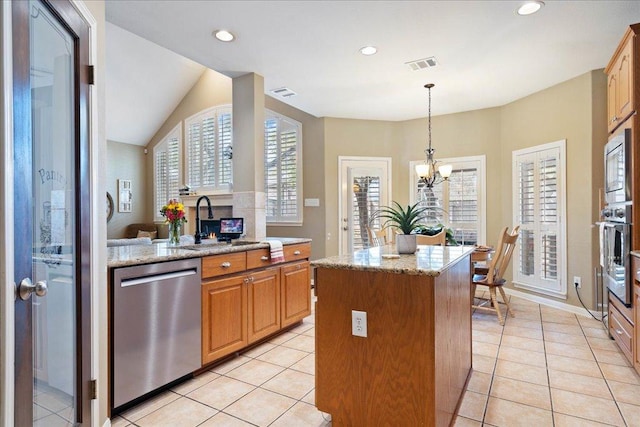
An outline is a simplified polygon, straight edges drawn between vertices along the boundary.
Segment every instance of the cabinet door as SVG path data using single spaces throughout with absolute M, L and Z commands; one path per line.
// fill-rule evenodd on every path
M 611 132 L 615 129 L 620 122 L 617 118 L 617 75 L 614 68 L 608 76 L 607 99 L 607 117 L 608 131 Z
M 311 313 L 310 267 L 308 261 L 304 261 L 282 267 L 281 300 L 282 298 L 282 328 L 299 321 Z
M 248 342 L 251 343 L 256 341 L 278 331 L 280 328 L 280 268 L 271 268 L 263 271 L 252 273 L 248 276 Z
M 239 350 L 248 344 L 247 335 L 247 276 L 240 275 L 224 279 L 203 281 L 202 288 L 202 361 L 203 365 Z
M 633 39 L 631 38 L 622 51 L 619 59 L 616 63 L 615 70 L 617 77 L 616 116 L 618 119 L 618 123 L 622 123 L 633 111 L 633 65 L 632 57 Z

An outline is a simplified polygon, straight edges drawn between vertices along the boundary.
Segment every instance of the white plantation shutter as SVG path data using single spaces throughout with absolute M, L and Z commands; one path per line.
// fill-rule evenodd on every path
M 416 162 L 411 163 L 414 197 L 411 202 L 420 201 L 422 206 L 429 207 L 422 221 L 428 225 L 444 224 L 452 229 L 457 243 L 465 245 L 472 245 L 484 242 L 484 224 L 482 212 L 484 190 L 483 186 L 484 178 L 484 157 L 463 158 L 440 160 L 441 163 L 451 164 L 453 168 L 451 175 L 448 180 L 434 186 L 430 189 L 426 188 L 423 183 L 419 181 L 414 171 Z
M 221 156 L 219 163 L 219 175 L 218 177 L 220 184 L 230 186 L 233 176 L 232 163 L 232 115 L 228 108 L 226 108 L 219 111 L 218 118 L 218 152 Z
M 519 248 L 514 254 L 514 282 L 516 286 L 553 296 L 566 297 L 566 257 L 564 248 L 566 244 L 566 233 L 564 221 L 565 201 L 566 197 L 564 187 L 564 141 L 513 152 L 514 175 L 513 179 L 514 191 L 514 224 L 520 224 Z
M 381 209 L 381 176 L 361 175 L 355 175 L 351 177 L 353 190 L 352 205 L 352 217 L 353 246 L 352 251 L 370 247 L 373 244 L 369 240 L 366 228 L 368 226 L 375 230 L 382 230 L 382 222 L 380 217 L 374 214 Z
M 302 191 L 301 124 L 289 118 L 267 111 L 265 123 L 265 186 L 267 223 L 283 223 L 300 224 L 302 220 Z
M 218 106 L 203 111 L 185 120 L 185 124 L 187 131 L 186 144 L 187 162 L 187 182 L 192 190 L 228 192 L 231 188 L 232 168 L 231 152 L 232 148 L 232 131 L 230 106 Z
M 155 208 L 154 217 L 155 221 L 164 219 L 160 214 L 160 210 L 170 199 L 179 197 L 180 175 L 180 132 L 181 128 L 179 124 L 164 138 L 154 147 L 154 204 Z

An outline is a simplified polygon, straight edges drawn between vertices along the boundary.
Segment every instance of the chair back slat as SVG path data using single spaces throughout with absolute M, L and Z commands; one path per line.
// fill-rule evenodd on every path
M 376 230 L 369 228 L 371 227 L 366 227 L 370 247 L 382 246 L 386 244 L 386 234 L 385 230 Z
M 506 270 L 511 260 L 512 256 L 519 233 L 519 226 L 516 226 L 510 234 L 508 231 L 508 227 L 504 227 L 501 233 L 497 247 L 489 267 L 487 277 L 487 283 L 491 284 L 501 281 Z

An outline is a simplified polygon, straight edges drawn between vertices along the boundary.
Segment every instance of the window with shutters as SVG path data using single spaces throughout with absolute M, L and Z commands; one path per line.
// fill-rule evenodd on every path
M 439 159 L 440 164 L 451 164 L 454 168 L 448 180 L 429 188 L 420 181 L 415 173 L 415 165 L 424 162 L 420 161 L 410 162 L 411 204 L 418 202 L 428 208 L 423 219 L 424 223 L 428 225 L 443 224 L 453 230 L 456 241 L 460 244 L 467 245 L 486 244 L 485 231 L 486 227 L 485 178 L 485 155 L 459 158 Z
M 180 173 L 181 125 L 179 124 L 154 147 L 154 220 L 159 221 L 165 220 L 160 214 L 160 210 L 170 199 L 179 197 Z
M 203 111 L 185 120 L 185 132 L 186 174 L 186 181 L 192 190 L 209 193 L 216 192 L 231 192 L 232 172 L 232 119 L 231 106 L 225 105 L 211 108 Z
M 299 122 L 273 112 L 265 110 L 265 183 L 267 224 L 298 225 L 302 224 L 302 127 Z
M 517 248 L 513 256 L 513 277 L 515 286 L 551 296 L 565 298 L 567 294 L 566 267 L 566 227 L 564 222 L 566 201 L 565 184 L 565 140 L 513 152 L 513 189 L 514 225 L 520 225 L 520 235 Z

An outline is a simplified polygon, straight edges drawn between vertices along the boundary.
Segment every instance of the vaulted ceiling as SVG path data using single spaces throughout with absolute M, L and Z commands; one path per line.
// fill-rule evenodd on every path
M 536 15 L 520 16 L 514 12 L 522 1 L 221 1 L 119 0 L 106 2 L 107 20 L 116 26 L 107 26 L 107 133 L 110 140 L 145 145 L 171 111 L 197 79 L 205 66 L 232 77 L 253 71 L 265 77 L 265 92 L 285 86 L 297 94 L 282 101 L 316 116 L 385 120 L 404 120 L 426 116 L 427 92 L 422 86 L 430 81 L 436 84 L 432 92 L 434 115 L 472 110 L 503 105 L 594 69 L 604 68 L 629 24 L 640 22 L 640 4 L 636 1 L 549 1 Z M 438 62 L 435 67 L 412 71 L 406 62 L 434 56 Z M 238 39 L 230 43 L 217 42 L 211 32 L 222 28 L 232 31 Z M 379 52 L 372 56 L 362 56 L 358 50 L 365 45 L 375 45 Z

